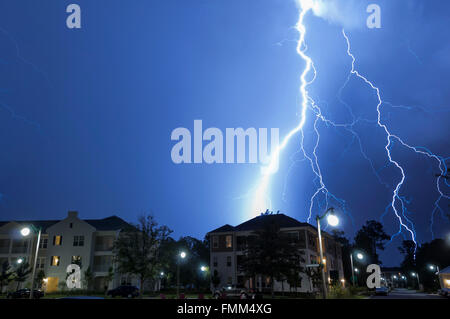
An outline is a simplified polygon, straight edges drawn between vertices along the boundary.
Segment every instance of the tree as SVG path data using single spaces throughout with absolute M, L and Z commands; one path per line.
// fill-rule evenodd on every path
M 352 252 L 353 254 L 354 247 L 350 242 L 344 235 L 344 233 L 345 232 L 334 229 L 332 231 L 332 235 L 335 241 L 341 245 L 342 258 L 343 266 L 344 278 L 345 278 L 347 282 L 351 282 L 352 278 L 351 266 L 350 259 L 349 257 Z
M 32 270 L 28 262 L 22 262 L 17 268 L 14 273 L 15 273 L 14 277 L 14 281 L 17 282 L 17 291 L 20 287 L 20 284 L 26 281 L 26 280 L 30 274 L 31 274 Z
M 280 227 L 277 222 L 276 215 L 263 215 L 260 229 L 253 232 L 247 239 L 247 243 L 241 263 L 239 267 L 247 276 L 252 278 L 258 275 L 266 277 L 270 280 L 272 298 L 274 294 L 274 280 L 277 278 L 284 278 L 292 274 L 289 272 L 294 269 L 300 270 L 299 265 L 301 258 L 299 248 L 294 241 L 293 243 L 286 233 L 280 231 Z
M 105 277 L 105 286 L 106 284 L 105 290 L 105 294 L 107 294 L 108 288 L 110 283 L 114 278 L 115 275 L 113 266 L 110 266 L 108 270 L 108 273 Z
M 221 279 L 219 274 L 217 270 L 215 270 L 214 269 L 213 274 L 211 277 L 211 282 L 215 290 L 216 290 L 219 285 L 220 285 Z
M 9 285 L 9 284 L 13 279 L 14 273 L 7 259 L 2 263 L 0 271 L 0 294 L 4 293 L 3 292 L 3 287 Z
M 91 272 L 91 267 L 89 267 L 84 271 L 83 282 L 84 286 L 86 290 L 90 290 L 92 286 L 92 284 L 94 280 L 94 275 L 92 271 Z
M 321 264 L 317 267 L 307 267 L 306 270 L 306 274 L 312 284 L 312 288 L 320 287 L 321 284 L 322 286 L 322 273 L 321 273 L 323 265 Z
M 140 296 L 142 296 L 144 286 L 147 281 L 156 277 L 160 268 L 161 245 L 172 231 L 167 226 L 159 226 L 152 215 L 140 216 L 137 224 L 123 230 L 114 244 L 114 250 L 116 257 L 119 272 L 126 274 L 126 273 L 135 275 L 139 278 L 140 284 Z
M 389 235 L 385 233 L 384 229 L 382 224 L 376 221 L 370 220 L 358 231 L 355 237 L 355 246 L 356 248 L 364 250 L 366 254 L 370 257 L 370 262 L 374 264 L 382 264 L 377 253 L 377 249 L 384 250 L 385 247 L 384 242 L 390 239 Z
M 42 270 L 41 270 L 37 273 L 36 280 L 35 284 L 39 290 L 40 289 L 42 288 L 43 281 L 46 277 L 45 272 Z

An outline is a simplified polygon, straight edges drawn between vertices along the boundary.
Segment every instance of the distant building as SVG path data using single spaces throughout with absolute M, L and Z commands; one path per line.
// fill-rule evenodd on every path
M 298 246 L 299 253 L 304 261 L 300 264 L 304 267 L 319 263 L 320 258 L 317 229 L 313 226 L 307 223 L 303 223 L 296 220 L 283 214 L 272 214 L 270 215 L 262 215 L 245 222 L 237 226 L 225 225 L 208 233 L 210 240 L 210 266 L 211 274 L 217 271 L 221 281 L 219 287 L 224 287 L 229 285 L 248 288 L 260 291 L 270 287 L 269 279 L 258 275 L 256 280 L 246 278 L 239 268 L 241 259 L 244 254 L 244 248 L 247 236 L 251 235 L 254 231 L 260 229 L 263 223 L 268 219 L 275 221 L 280 226 L 280 230 L 288 234 L 289 241 Z M 322 230 L 323 246 L 326 276 L 330 282 L 333 279 L 339 282 L 343 282 L 344 278 L 342 258 L 341 245 L 334 240 L 332 236 Z M 296 288 L 298 292 L 311 292 L 320 289 L 320 287 L 314 287 L 311 281 L 306 274 L 301 274 L 302 278 L 301 287 Z M 282 283 L 275 280 L 274 285 L 274 291 L 281 292 L 283 288 L 285 292 L 293 291 L 287 282 Z
M 381 271 L 382 279 L 383 284 L 392 288 L 406 288 L 407 286 L 407 277 L 402 273 L 402 269 L 399 267 L 381 267 Z
M 21 259 L 33 265 L 37 236 L 30 235 L 24 238 L 19 232 L 25 226 L 33 226 L 42 229 L 42 234 L 37 262 L 36 276 L 42 270 L 45 274 L 45 288 L 48 293 L 59 290 L 65 286 L 67 274 L 66 269 L 69 264 L 81 264 L 82 280 L 83 274 L 89 266 L 94 276 L 92 289 L 100 291 L 123 284 L 137 284 L 135 280 L 126 275 L 116 274 L 113 280 L 108 284 L 105 279 L 109 270 L 113 265 L 113 244 L 120 231 L 130 224 L 116 216 L 100 219 L 91 219 L 83 220 L 78 217 L 78 213 L 74 211 L 69 211 L 68 215 L 64 220 L 40 221 L 12 221 L 0 222 L 0 266 L 7 259 L 13 268 L 18 266 L 17 261 Z M 30 286 L 31 275 L 22 287 Z

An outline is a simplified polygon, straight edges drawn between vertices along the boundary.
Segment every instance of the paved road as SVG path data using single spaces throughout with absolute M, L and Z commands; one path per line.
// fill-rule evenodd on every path
M 389 296 L 372 296 L 371 299 L 441 299 L 445 298 L 436 294 L 425 294 L 427 293 L 418 292 L 414 290 L 400 289 L 394 289 L 387 295 Z

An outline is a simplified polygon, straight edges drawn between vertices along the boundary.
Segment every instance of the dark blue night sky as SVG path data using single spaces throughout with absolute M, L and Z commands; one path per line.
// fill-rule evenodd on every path
M 159 222 L 172 227 L 175 236 L 190 235 L 202 238 L 209 231 L 224 224 L 238 224 L 253 216 L 248 210 L 252 190 L 260 175 L 260 165 L 175 165 L 171 159 L 171 131 L 178 127 L 193 129 L 193 120 L 202 119 L 204 127 L 233 128 L 280 128 L 281 138 L 297 125 L 301 98 L 299 91 L 301 73 L 306 65 L 296 52 L 298 8 L 294 0 L 88 0 L 3 0 L 0 5 L 0 219 L 59 219 L 65 217 L 67 210 L 79 210 L 81 218 L 100 218 L 115 214 L 132 222 L 143 212 L 153 212 Z M 386 158 L 386 134 L 377 125 L 376 94 L 358 78 L 351 77 L 339 100 L 338 95 L 351 70 L 351 62 L 341 30 L 344 26 L 351 42 L 357 70 L 380 88 L 384 103 L 381 108 L 383 122 L 409 145 L 422 147 L 443 158 L 450 158 L 450 43 L 448 35 L 450 3 L 444 0 L 352 1 L 336 1 L 332 15 L 324 18 L 309 13 L 305 20 L 307 51 L 317 70 L 317 80 L 307 88 L 326 116 L 336 122 L 350 122 L 349 106 L 356 117 L 363 118 L 354 128 L 357 138 L 351 132 L 319 122 L 320 142 L 317 153 L 324 179 L 330 192 L 345 200 L 351 218 L 342 211 L 341 227 L 350 238 L 369 219 L 382 220 L 389 235 L 397 233 L 400 225 L 391 210 L 384 213 L 401 174 Z M 404 215 L 414 224 L 419 243 L 449 234 L 449 199 L 440 200 L 440 209 L 433 212 L 438 195 L 435 176 L 440 172 L 437 161 L 394 142 L 390 152 L 405 170 L 406 179 L 399 193 L 407 207 Z M 310 199 L 315 190 L 314 176 L 308 163 L 299 152 L 300 136 L 295 135 L 282 155 L 279 170 L 272 180 L 271 189 L 272 208 L 303 221 L 307 219 Z M 396 248 L 403 238 L 411 239 L 404 229 L 381 255 L 385 265 L 396 265 L 401 259 Z M 66 6 L 71 3 L 78 3 L 82 10 L 82 29 L 71 30 L 66 27 Z M 368 29 L 365 25 L 368 3 L 378 3 L 382 9 L 382 29 Z M 310 151 L 316 141 L 311 116 L 305 126 L 305 148 Z M 444 194 L 450 195 L 450 187 L 441 180 L 440 187 Z

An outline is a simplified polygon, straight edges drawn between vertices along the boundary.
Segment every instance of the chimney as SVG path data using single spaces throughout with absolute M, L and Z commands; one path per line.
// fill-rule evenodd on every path
M 77 218 L 78 216 L 78 212 L 76 211 L 69 211 L 68 213 L 68 217 L 71 218 Z

